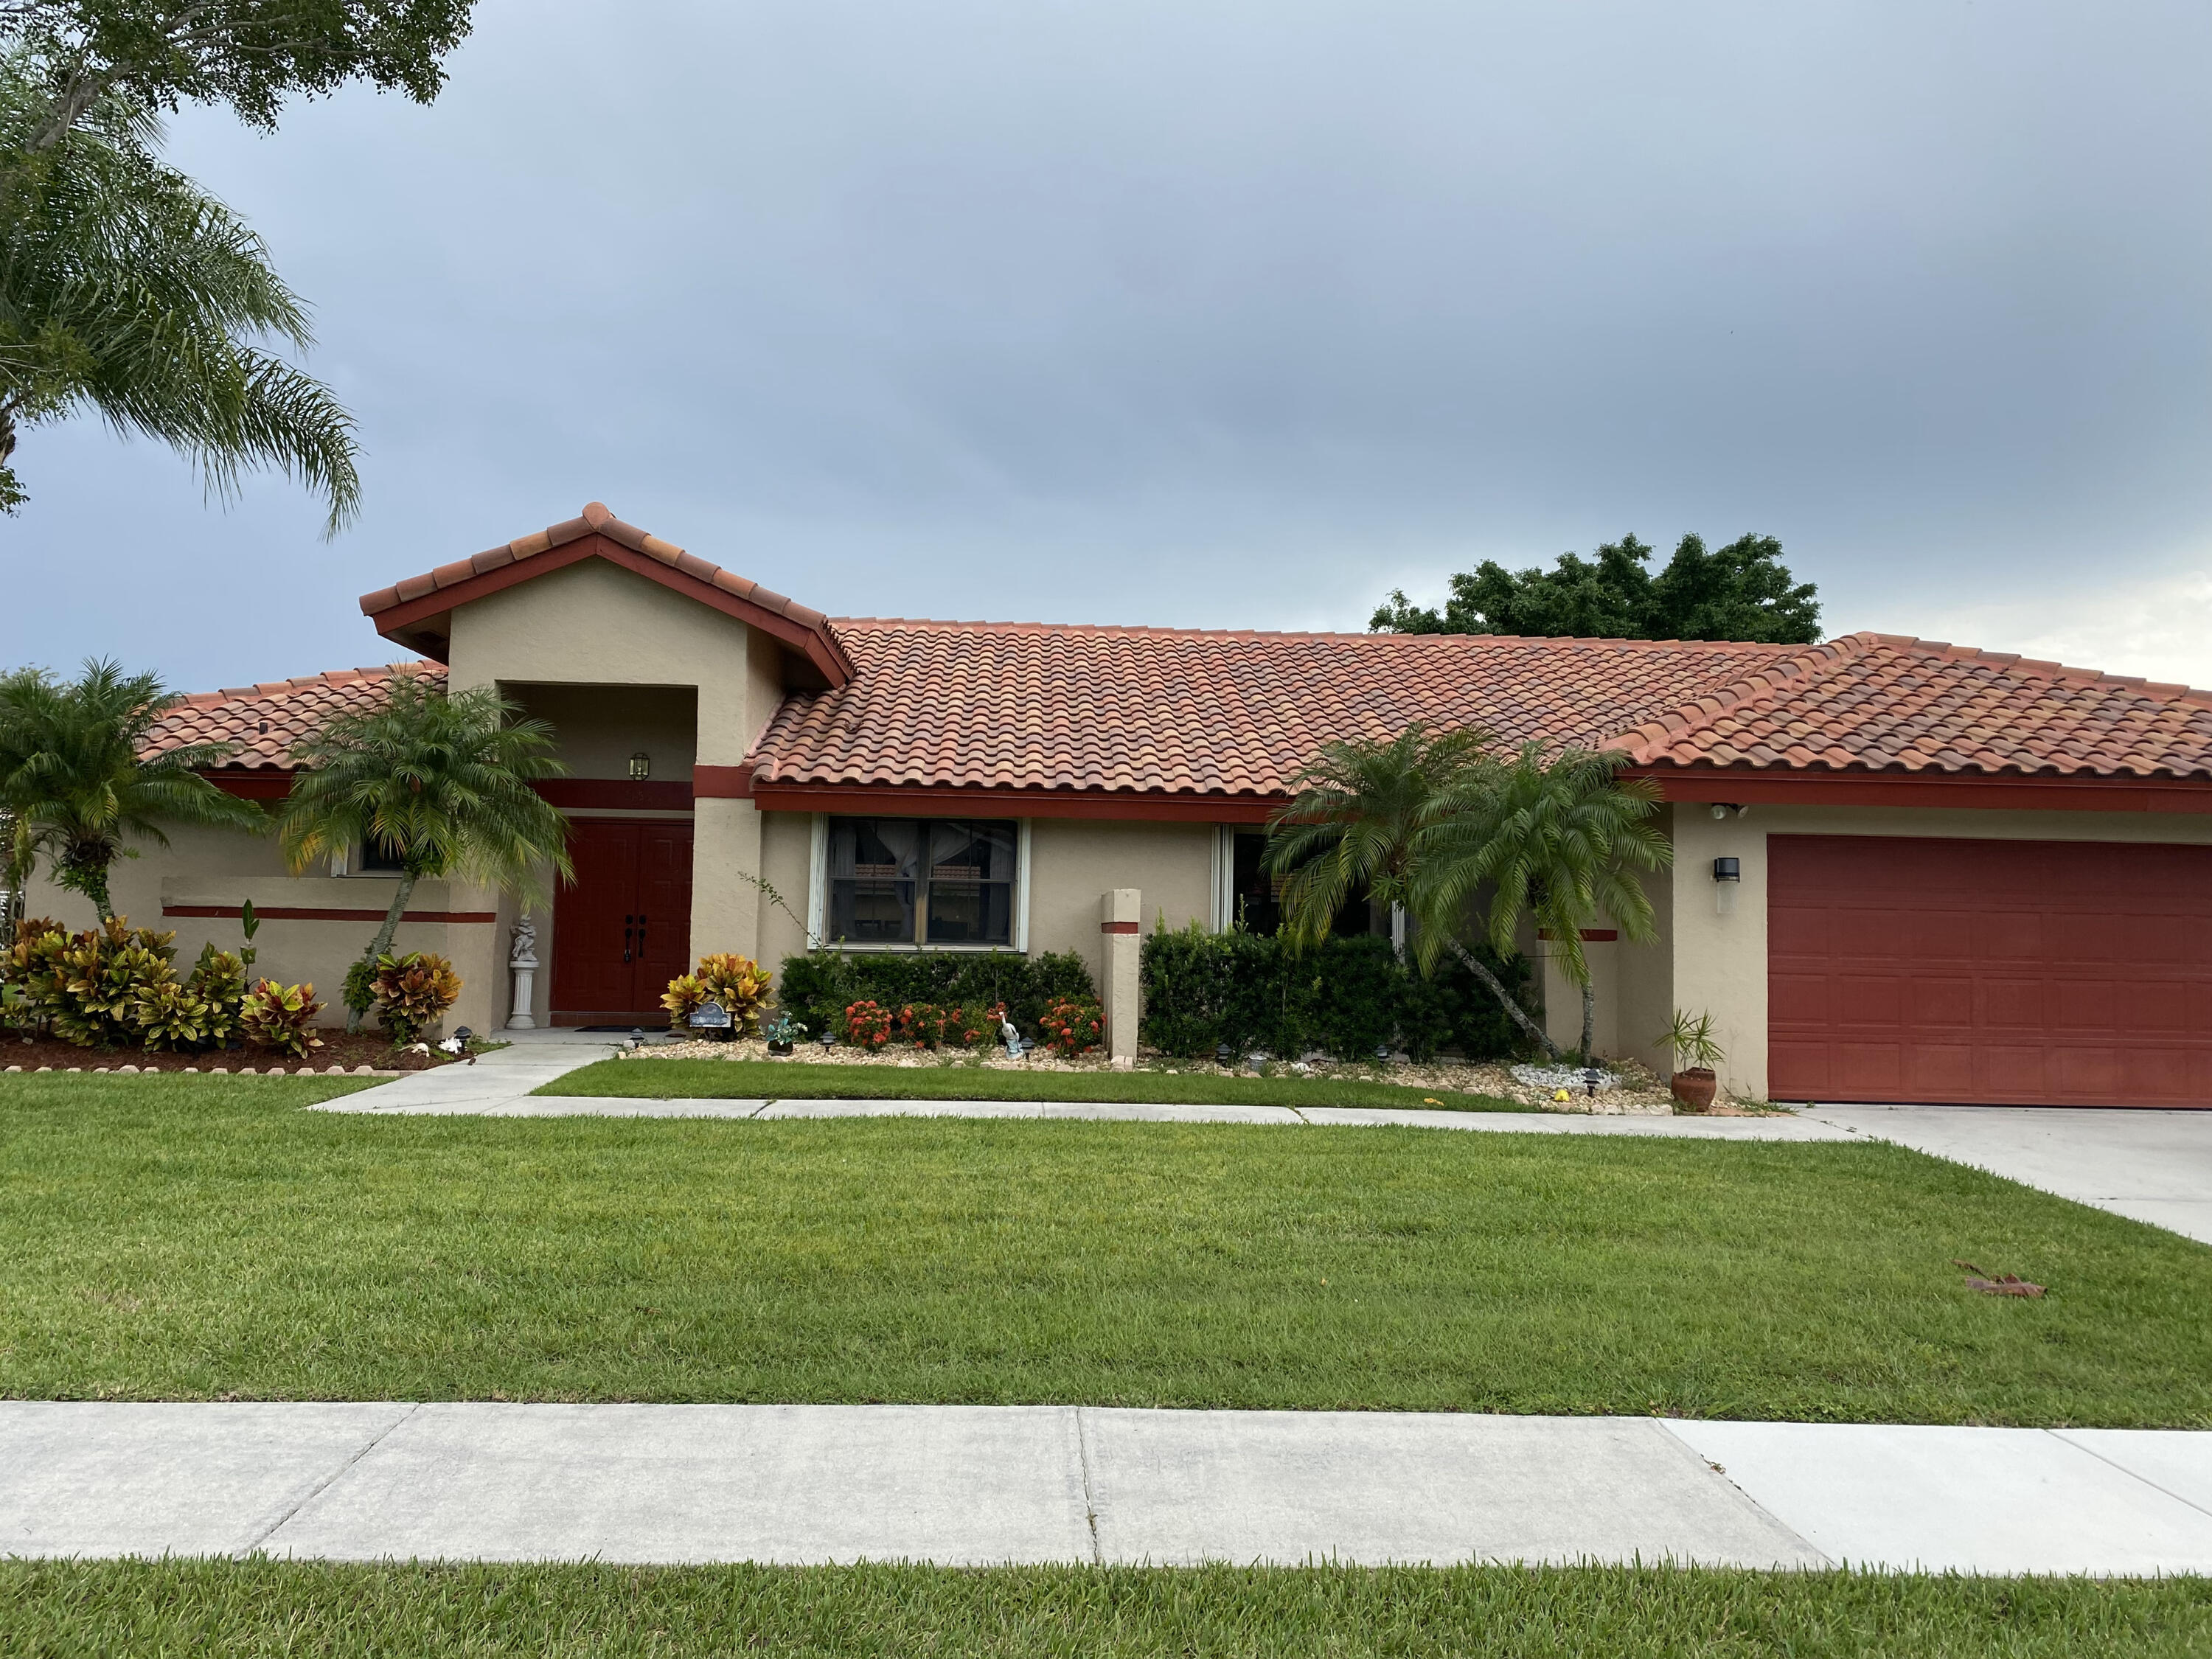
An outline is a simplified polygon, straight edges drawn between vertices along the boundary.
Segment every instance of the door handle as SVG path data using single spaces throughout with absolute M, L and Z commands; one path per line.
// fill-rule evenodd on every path
M 633 925 L 635 920 L 632 915 L 626 915 L 624 920 L 624 945 L 623 962 L 626 964 L 632 961 L 632 951 Z
M 645 948 L 647 915 L 641 912 L 637 917 L 636 948 L 641 960 Z

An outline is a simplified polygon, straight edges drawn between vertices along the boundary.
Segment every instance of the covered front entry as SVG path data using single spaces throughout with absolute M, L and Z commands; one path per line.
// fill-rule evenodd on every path
M 573 821 L 569 848 L 576 875 L 556 896 L 550 1015 L 555 1025 L 663 1024 L 667 1017 L 659 1000 L 669 981 L 689 969 L 694 830 L 690 820 L 582 819 Z
M 1778 1100 L 2212 1107 L 2212 848 L 2133 844 L 1775 835 L 1768 840 L 1769 1093 Z

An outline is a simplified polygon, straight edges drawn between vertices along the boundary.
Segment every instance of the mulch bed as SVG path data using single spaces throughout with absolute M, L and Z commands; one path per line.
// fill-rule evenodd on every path
M 50 1066 L 52 1070 L 113 1071 L 127 1064 L 142 1071 L 181 1072 L 188 1069 L 205 1073 L 219 1067 L 234 1073 L 247 1067 L 264 1073 L 275 1065 L 294 1072 L 305 1068 L 320 1073 L 337 1066 L 350 1073 L 363 1066 L 377 1071 L 416 1071 L 452 1062 L 449 1057 L 434 1052 L 428 1056 L 398 1052 L 386 1036 L 380 1033 L 347 1034 L 341 1030 L 321 1030 L 322 1043 L 304 1063 L 275 1050 L 249 1046 L 237 1050 L 195 1053 L 120 1048 L 105 1051 L 84 1048 L 48 1037 L 26 1042 L 15 1034 L 0 1033 L 0 1071 L 20 1066 L 25 1073 Z

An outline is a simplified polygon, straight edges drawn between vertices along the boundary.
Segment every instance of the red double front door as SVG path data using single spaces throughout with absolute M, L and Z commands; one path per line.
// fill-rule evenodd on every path
M 575 875 L 556 896 L 550 1016 L 555 1025 L 662 1024 L 666 1017 L 659 999 L 669 981 L 689 971 L 694 832 L 690 821 L 580 819 L 572 822 L 569 848 Z

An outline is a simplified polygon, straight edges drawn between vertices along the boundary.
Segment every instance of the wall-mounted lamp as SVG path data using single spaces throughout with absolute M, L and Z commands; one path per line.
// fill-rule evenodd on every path
M 1715 803 L 1711 807 L 1711 816 L 1717 821 L 1725 820 L 1732 812 L 1737 818 L 1745 816 L 1749 810 L 1747 805 L 1730 803 Z
M 631 756 L 629 762 L 629 775 L 632 780 L 643 781 L 650 776 L 650 759 L 648 754 L 643 751 L 637 751 Z
M 1734 856 L 1720 856 L 1712 860 L 1712 877 L 1715 885 L 1717 915 L 1725 916 L 1732 915 L 1741 881 L 1741 860 Z

